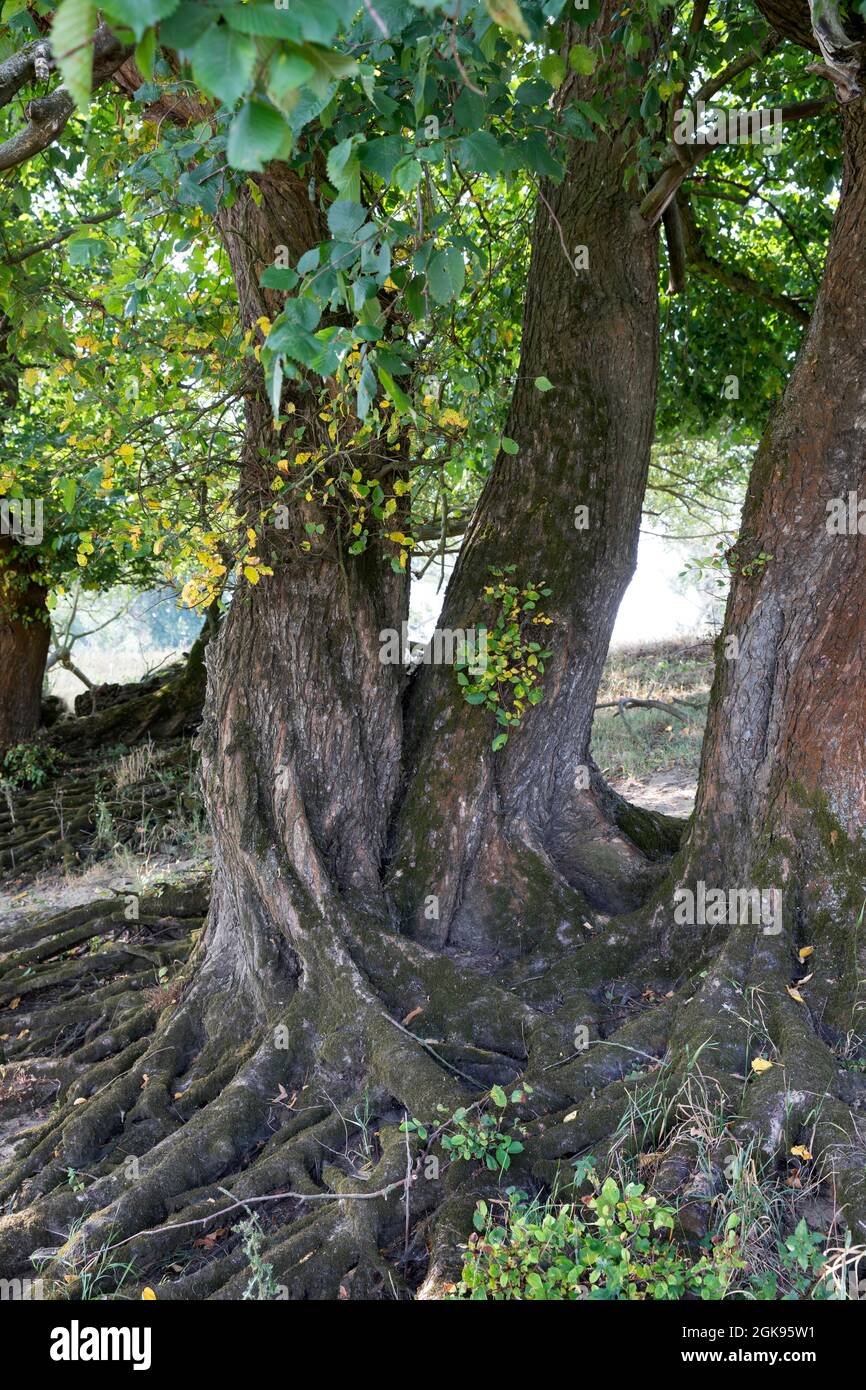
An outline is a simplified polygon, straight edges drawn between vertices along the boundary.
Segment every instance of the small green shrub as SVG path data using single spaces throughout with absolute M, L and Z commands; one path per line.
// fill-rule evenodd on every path
M 505 1202 L 478 1203 L 460 1282 L 451 1290 L 451 1298 L 545 1300 L 601 1299 L 606 1300 L 670 1300 L 691 1296 L 707 1299 L 722 1298 L 737 1265 L 731 1244 L 715 1248 L 712 1254 L 695 1261 L 672 1241 L 675 1211 L 646 1193 L 642 1184 L 630 1183 L 622 1191 L 611 1177 L 600 1184 L 593 1172 L 594 1193 L 577 1204 L 530 1200 L 525 1193 L 511 1188 Z
M 415 1133 L 422 1143 L 438 1139 L 445 1154 L 452 1160 L 483 1162 L 488 1169 L 501 1174 L 510 1167 L 512 1157 L 522 1152 L 525 1146 L 516 1135 L 523 1132 L 517 1120 L 512 1122 L 510 1132 L 503 1128 L 504 1117 L 503 1113 L 510 1099 L 499 1085 L 493 1087 L 485 1100 L 468 1107 L 460 1107 L 449 1117 L 441 1121 L 434 1129 L 415 1119 L 407 1119 L 400 1127 L 403 1132 Z M 511 1104 L 522 1103 L 532 1092 L 531 1086 L 523 1085 L 513 1091 L 510 1097 Z
M 251 1214 L 246 1220 L 238 1224 L 237 1230 L 241 1237 L 242 1248 L 248 1263 L 250 1277 L 242 1296 L 243 1300 L 270 1301 L 281 1299 L 284 1293 L 284 1288 L 275 1282 L 272 1263 L 264 1261 L 263 1254 L 265 1238 L 258 1219 L 255 1215 Z
M 57 751 L 49 745 L 38 742 L 22 742 L 11 746 L 6 752 L 2 764 L 2 782 L 13 789 L 38 789 L 59 769 L 61 758 Z
M 593 1169 L 584 1166 L 580 1178 L 591 1182 L 592 1194 L 572 1203 L 528 1197 L 525 1192 L 510 1188 L 505 1198 L 477 1204 L 460 1280 L 448 1292 L 451 1299 L 544 1301 L 586 1299 L 602 1300 L 757 1299 L 845 1299 L 846 1287 L 827 1270 L 825 1236 L 811 1232 L 803 1219 L 789 1238 L 778 1243 L 778 1252 L 782 1281 L 776 1273 L 750 1274 L 740 1245 L 737 1213 L 731 1214 L 697 1259 L 673 1239 L 677 1211 L 647 1193 L 641 1183 L 628 1183 L 622 1190 L 611 1176 L 602 1182 Z

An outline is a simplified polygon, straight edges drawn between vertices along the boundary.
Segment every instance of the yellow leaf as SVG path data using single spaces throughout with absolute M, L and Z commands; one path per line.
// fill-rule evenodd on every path
M 530 37 L 530 32 L 519 6 L 515 0 L 485 0 L 487 10 L 491 18 L 505 30 L 518 34 L 525 38 Z
M 575 1110 L 567 1114 L 564 1118 L 564 1122 L 570 1122 L 574 1121 L 577 1117 L 578 1112 Z
M 251 585 L 256 585 L 259 581 L 259 572 L 250 566 L 244 566 L 243 571 L 244 575 Z
M 800 1003 L 805 1003 L 803 997 L 797 989 L 791 986 L 787 986 L 787 991 L 791 998 Z
M 812 1154 L 805 1145 L 799 1145 L 792 1147 L 791 1154 L 807 1161 L 811 1160 Z
M 765 1058 L 754 1058 L 750 1066 L 754 1072 L 761 1074 L 767 1071 L 773 1067 L 773 1062 Z
M 154 1290 L 151 1287 L 147 1286 L 142 1290 L 141 1299 L 147 1301 L 157 1301 L 157 1296 Z
M 441 413 L 439 421 L 440 425 L 445 426 L 452 425 L 460 429 L 465 429 L 468 424 L 468 420 L 453 409 L 447 409 Z
M 812 946 L 801 947 L 798 954 L 801 961 L 805 960 L 813 953 L 814 949 Z
M 20 996 L 13 998 L 9 1005 L 10 1010 L 14 1010 L 18 1008 L 21 1001 Z

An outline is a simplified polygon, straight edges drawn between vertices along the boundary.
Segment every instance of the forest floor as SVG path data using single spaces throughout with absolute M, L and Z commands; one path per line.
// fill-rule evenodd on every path
M 608 781 L 628 800 L 645 808 L 686 819 L 693 810 L 713 665 L 711 643 L 687 638 L 683 643 L 624 648 L 611 653 L 606 664 L 598 696 L 599 705 L 628 700 L 657 701 L 669 709 L 618 706 L 597 710 L 593 734 L 593 756 Z

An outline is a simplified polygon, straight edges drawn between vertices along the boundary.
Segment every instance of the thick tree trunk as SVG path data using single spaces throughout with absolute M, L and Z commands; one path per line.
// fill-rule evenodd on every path
M 39 728 L 42 690 L 50 637 L 45 589 L 26 577 L 33 563 L 9 538 L 0 538 L 0 753 L 15 743 L 32 738 Z
M 75 1249 L 119 1238 L 144 1271 L 185 1236 L 157 1226 L 218 1218 L 227 1188 L 244 1200 L 286 1189 L 316 1201 L 269 1244 L 275 1271 L 295 1297 L 363 1296 L 384 1286 L 383 1250 L 404 1238 L 404 1220 L 434 1280 L 469 1225 L 473 1194 L 457 1172 L 408 1183 L 406 1140 L 397 1127 L 406 1114 L 431 1118 L 527 1071 L 544 1114 L 557 1103 L 576 1021 L 603 1012 L 574 965 L 588 902 L 612 907 L 639 902 L 653 863 L 670 849 L 669 830 L 655 818 L 630 815 L 590 766 L 589 739 L 596 688 L 617 606 L 633 569 L 653 422 L 657 344 L 655 239 L 634 225 L 634 196 L 623 192 L 623 147 L 617 135 L 575 147 L 563 187 L 543 186 L 534 244 L 522 366 L 507 429 L 522 451 L 496 461 L 448 595 L 443 625 L 463 628 L 484 622 L 489 566 L 516 565 L 522 583 L 547 581 L 552 650 L 541 705 L 531 708 L 502 755 L 491 753 L 491 722 L 458 698 L 453 668 L 425 668 L 407 695 L 401 667 L 380 661 L 380 632 L 400 629 L 408 607 L 407 579 L 392 572 L 376 549 L 344 563 L 334 534 L 304 553 L 304 522 L 329 520 L 310 502 L 293 507 L 289 530 L 267 529 L 262 552 L 275 572 L 256 586 L 241 585 L 207 654 L 208 692 L 200 739 L 205 790 L 214 839 L 214 882 L 207 930 L 192 953 L 179 1008 L 162 1012 L 152 1040 L 143 1013 L 124 1011 L 95 1070 L 88 1044 L 68 1052 L 65 1096 L 88 1104 L 62 1110 L 25 1146 L 0 1195 L 31 1181 L 46 1198 L 0 1223 L 0 1256 L 14 1266 L 82 1214 Z M 289 171 L 274 165 L 259 179 L 260 201 L 244 190 L 220 222 L 247 327 L 276 308 L 258 278 L 281 244 L 297 255 L 323 236 L 318 213 Z M 276 444 L 290 458 L 295 443 L 275 434 L 263 388 L 249 394 L 240 494 L 252 520 L 273 497 L 265 460 Z M 241 1248 L 162 1288 L 160 1297 L 236 1296 L 246 1279 Z M 292 383 L 290 402 L 315 443 L 320 424 L 313 394 Z M 347 1130 L 369 1114 L 373 1193 Z M 87 1168 L 93 1180 L 83 1195 L 68 1192 L 61 1164 Z M 389 1289 L 410 1273 L 400 1254 L 388 1264 Z M 141 1154 L 140 1173 L 130 1182 L 118 1156 Z M 41 1014 L 33 1026 L 45 1048 L 55 1026 Z M 367 1198 L 400 1187 L 405 1206 Z M 439 920 L 421 911 L 427 897 L 438 899 Z M 574 524 L 577 507 L 587 507 L 587 528 Z M 617 7 L 609 3 L 598 24 L 611 24 Z M 545 395 L 534 384 L 542 375 L 556 388 Z M 595 981 L 610 979 L 610 954 Z
M 862 841 L 866 812 L 866 622 L 866 516 L 857 513 L 857 501 L 866 501 L 866 307 L 861 284 L 866 245 L 866 110 L 860 105 L 845 111 L 846 145 L 844 184 L 819 298 L 810 329 L 783 399 L 768 428 L 754 463 L 738 541 L 731 558 L 734 574 L 709 717 L 688 864 L 702 868 L 704 878 L 746 883 L 756 873 L 782 891 L 786 923 L 798 936 L 820 929 L 849 930 L 866 894 Z
M 495 611 L 483 599 L 491 568 L 513 566 L 516 584 L 546 584 L 553 592 L 539 607 L 554 622 L 532 635 L 553 652 L 543 679 L 544 702 L 528 711 L 502 751 L 491 752 L 491 739 L 500 729 L 489 712 L 470 708 L 462 699 L 451 667 L 422 666 L 414 680 L 407 707 L 406 787 L 394 833 L 389 878 L 405 929 L 422 939 L 499 950 L 525 949 L 532 934 L 553 918 L 580 914 L 580 899 L 608 911 L 632 907 L 646 894 L 649 862 L 670 850 L 669 828 L 635 813 L 605 788 L 590 759 L 590 737 L 598 683 L 620 601 L 634 570 L 642 505 L 653 434 L 658 361 L 657 240 L 634 225 L 636 196 L 623 188 L 623 145 L 615 135 L 575 145 L 563 184 L 542 183 L 536 215 L 519 373 L 505 433 L 519 444 L 518 454 L 500 453 L 473 518 L 443 606 L 441 629 L 476 629 L 491 622 Z M 439 920 L 424 914 L 428 894 L 439 898 Z M 535 380 L 547 377 L 554 390 L 538 390 Z
M 857 503 L 866 499 L 866 305 L 861 273 L 866 255 L 866 106 L 844 107 L 845 161 L 843 188 L 815 313 L 784 396 L 767 429 L 753 467 L 738 541 L 731 556 L 733 577 L 711 701 L 692 833 L 671 877 L 652 903 L 649 972 L 685 979 L 672 1037 L 674 1056 L 689 1059 L 707 1049 L 701 1063 L 727 1092 L 743 1136 L 758 1136 L 767 1164 L 798 1143 L 820 1156 L 860 1238 L 866 1227 L 865 1153 L 857 1117 L 866 1099 L 862 1077 L 842 1064 L 862 1038 L 866 944 L 863 926 L 866 897 L 866 706 L 862 695 L 866 666 L 866 570 Z M 723 894 L 711 910 L 697 910 L 711 892 Z M 757 1075 L 749 1069 L 755 1057 L 774 1063 Z

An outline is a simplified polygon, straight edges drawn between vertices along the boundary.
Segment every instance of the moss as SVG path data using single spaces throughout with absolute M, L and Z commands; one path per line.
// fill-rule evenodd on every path
M 621 798 L 617 798 L 615 821 L 618 828 L 653 862 L 667 858 L 679 849 L 690 822 L 660 813 L 649 811 L 632 804 Z

